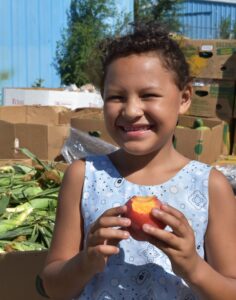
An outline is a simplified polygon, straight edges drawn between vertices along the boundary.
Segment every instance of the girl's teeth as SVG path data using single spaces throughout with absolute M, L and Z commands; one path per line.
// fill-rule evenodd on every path
M 124 131 L 128 132 L 129 131 L 140 131 L 147 130 L 150 128 L 146 126 L 144 127 L 124 127 Z

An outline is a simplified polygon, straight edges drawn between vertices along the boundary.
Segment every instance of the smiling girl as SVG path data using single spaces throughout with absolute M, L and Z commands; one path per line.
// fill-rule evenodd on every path
M 190 105 L 192 91 L 187 63 L 177 43 L 171 39 L 166 31 L 155 25 L 137 27 L 135 32 L 110 41 L 104 51 L 103 63 L 102 94 L 104 101 L 104 116 L 107 129 L 120 148 L 109 155 L 93 156 L 73 162 L 66 173 L 61 190 L 53 239 L 42 276 L 45 289 L 52 299 L 83 299 L 98 300 L 107 299 L 188 300 L 193 299 L 216 300 L 236 300 L 236 204 L 233 192 L 226 178 L 219 172 L 210 166 L 197 161 L 192 161 L 183 156 L 174 149 L 172 141 L 179 115 L 185 113 Z M 144 223 L 142 228 L 146 241 L 137 241 L 129 233 L 130 219 L 123 217 L 127 209 L 125 202 L 134 195 L 146 196 L 156 195 L 164 204 L 160 209 L 152 209 L 152 216 L 167 225 L 165 231 Z

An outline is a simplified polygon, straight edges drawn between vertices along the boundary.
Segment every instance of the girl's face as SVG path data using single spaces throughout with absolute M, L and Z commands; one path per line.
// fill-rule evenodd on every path
M 172 139 L 179 114 L 185 112 L 188 108 L 190 104 L 191 89 L 189 86 L 181 92 L 174 81 L 174 74 L 163 66 L 158 56 L 152 52 L 138 55 L 134 54 L 114 60 L 108 67 L 104 85 L 104 115 L 107 128 L 110 134 L 120 147 L 130 154 L 139 155 L 146 155 L 162 149 L 168 149 L 172 144 Z

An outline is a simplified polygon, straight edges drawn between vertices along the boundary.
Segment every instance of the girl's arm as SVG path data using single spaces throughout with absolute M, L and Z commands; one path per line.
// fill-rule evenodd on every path
M 208 300 L 232 300 L 236 299 L 236 200 L 231 187 L 228 181 L 222 173 L 214 169 L 211 173 L 209 184 L 209 196 L 210 200 L 209 205 L 209 221 L 205 241 L 206 258 L 208 263 L 204 261 L 200 261 L 195 271 L 189 279 L 192 287 L 194 289 L 199 293 L 201 299 Z
M 129 226 L 126 219 L 117 216 L 124 213 L 125 207 L 119 207 L 111 209 L 104 213 L 92 226 L 87 241 L 86 246 L 83 246 L 83 221 L 81 215 L 81 198 L 84 179 L 85 165 L 84 161 L 75 161 L 68 169 L 64 177 L 62 186 L 60 192 L 56 220 L 53 237 L 51 245 L 42 274 L 43 284 L 47 294 L 53 299 L 58 300 L 67 300 L 79 295 L 88 282 L 97 272 L 102 271 L 109 256 L 118 252 L 116 245 L 120 239 L 127 238 L 127 231 L 110 228 L 117 226 Z M 115 240 L 115 242 L 109 244 L 109 240 Z
M 80 212 L 80 200 L 82 191 L 84 174 L 85 170 L 85 165 L 83 161 L 75 161 L 68 169 L 65 174 L 60 191 L 55 225 L 53 237 L 50 249 L 46 261 L 45 267 L 42 274 L 43 284 L 48 295 L 54 299 L 71 299 L 73 295 L 82 288 L 86 281 L 88 281 L 93 275 L 94 271 L 89 269 L 85 264 L 86 259 L 83 259 L 84 252 L 79 252 L 82 247 L 83 236 L 82 223 Z

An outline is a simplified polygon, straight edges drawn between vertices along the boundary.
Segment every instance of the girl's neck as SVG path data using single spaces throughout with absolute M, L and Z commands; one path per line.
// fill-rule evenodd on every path
M 171 146 L 167 151 L 160 151 L 157 153 L 152 153 L 148 155 L 142 156 L 138 156 L 132 155 L 128 153 L 121 149 L 111 154 L 110 157 L 111 160 L 121 175 L 125 178 L 135 183 L 140 184 L 149 185 L 158 184 L 170 178 L 188 163 L 189 160 L 181 155 Z

